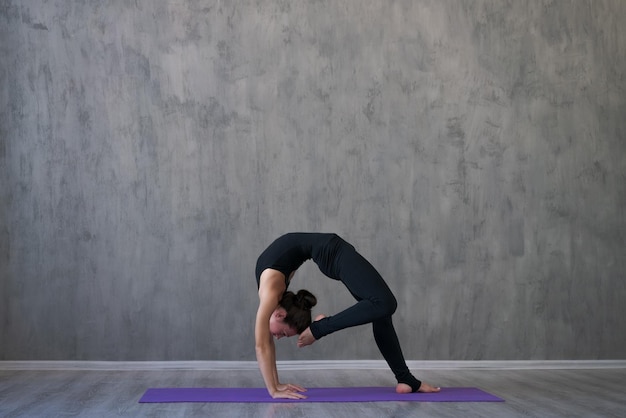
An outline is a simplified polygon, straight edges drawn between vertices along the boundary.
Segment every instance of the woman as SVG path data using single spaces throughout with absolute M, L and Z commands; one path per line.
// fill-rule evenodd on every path
M 298 347 L 304 347 L 336 331 L 354 326 L 372 323 L 376 344 L 399 382 L 396 388 L 397 393 L 422 392 L 437 392 L 441 389 L 418 381 L 410 372 L 405 362 L 391 318 L 397 307 L 396 299 L 383 279 L 373 266 L 348 243 L 335 234 L 311 233 L 290 233 L 277 238 L 259 257 L 256 267 L 256 275 L 260 299 L 255 326 L 256 357 L 269 394 L 274 398 L 304 399 L 304 388 L 294 384 L 281 384 L 278 378 L 273 338 L 289 337 L 299 334 Z M 307 259 L 312 259 L 326 276 L 342 282 L 356 300 L 356 304 L 333 316 L 320 315 L 311 323 L 311 309 L 317 303 L 315 298 L 309 291 L 301 290 L 296 294 L 286 290 L 296 271 Z

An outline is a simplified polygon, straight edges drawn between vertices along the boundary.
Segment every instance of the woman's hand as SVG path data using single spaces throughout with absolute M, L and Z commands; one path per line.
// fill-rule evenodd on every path
M 307 397 L 299 392 L 304 392 L 307 390 L 300 386 L 292 384 L 277 384 L 277 391 L 271 394 L 274 399 L 278 398 L 295 399 L 306 399 Z
M 307 390 L 306 389 L 298 385 L 292 384 L 281 384 L 279 383 L 276 388 L 280 391 L 287 391 L 304 392 Z

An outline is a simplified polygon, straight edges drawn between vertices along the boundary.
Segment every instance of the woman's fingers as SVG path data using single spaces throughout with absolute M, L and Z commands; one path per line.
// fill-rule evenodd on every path
M 287 385 L 289 390 L 300 392 L 305 392 L 306 390 L 305 388 L 298 385 L 293 384 L 289 384 Z
M 306 399 L 307 397 L 296 391 L 284 390 L 286 391 L 278 391 L 274 393 L 272 397 L 274 398 L 295 399 Z
M 295 384 L 287 383 L 289 384 L 278 384 L 277 387 L 278 391 L 306 392 L 306 388 L 303 387 Z

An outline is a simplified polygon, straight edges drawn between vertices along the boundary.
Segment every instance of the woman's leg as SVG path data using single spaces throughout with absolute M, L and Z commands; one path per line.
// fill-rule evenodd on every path
M 392 317 L 389 316 L 373 322 L 373 331 L 375 340 L 380 351 L 399 383 L 404 383 L 410 386 L 413 392 L 417 391 L 421 387 L 421 382 L 412 375 L 405 361 L 395 329 L 392 321 Z
M 407 384 L 416 392 L 422 383 L 412 375 L 407 367 L 391 317 L 397 307 L 397 301 L 384 280 L 374 267 L 351 246 L 346 246 L 337 260 L 341 280 L 356 300 L 356 304 L 333 316 L 326 317 L 311 324 L 310 329 L 316 340 L 324 336 L 349 327 L 372 323 L 374 335 L 377 346 L 399 382 Z
M 345 244 L 336 261 L 340 279 L 357 301 L 356 304 L 334 315 L 312 323 L 310 327 L 312 333 L 316 340 L 337 331 L 351 327 L 366 324 L 391 315 L 396 311 L 397 302 L 393 294 L 376 269 L 349 244 Z

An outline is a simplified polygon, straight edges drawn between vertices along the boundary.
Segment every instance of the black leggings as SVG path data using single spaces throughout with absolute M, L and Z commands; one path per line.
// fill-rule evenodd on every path
M 397 307 L 396 299 L 384 280 L 374 267 L 349 244 L 344 245 L 334 261 L 336 270 L 341 281 L 348 289 L 358 303 L 337 314 L 312 323 L 310 328 L 314 338 L 319 339 L 336 331 L 355 326 L 372 323 L 374 337 L 378 348 L 394 374 L 398 382 L 408 384 L 415 393 L 422 383 L 411 374 L 406 364 L 392 321 L 392 315 Z

